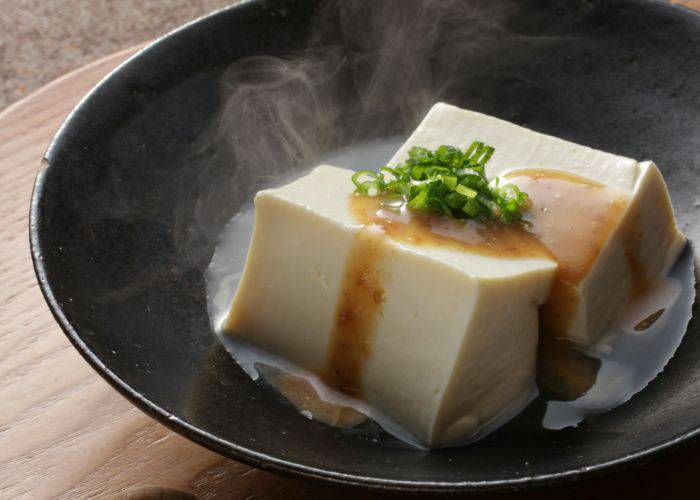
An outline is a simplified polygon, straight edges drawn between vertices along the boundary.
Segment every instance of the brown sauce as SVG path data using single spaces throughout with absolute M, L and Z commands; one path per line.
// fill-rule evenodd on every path
M 636 331 L 643 331 L 648 329 L 662 316 L 665 311 L 665 307 L 656 311 L 650 315 L 645 318 L 637 324 L 632 328 Z
M 481 223 L 471 220 L 462 220 L 449 217 L 412 211 L 404 207 L 398 208 L 384 207 L 382 198 L 353 195 L 350 199 L 350 208 L 355 220 L 364 225 L 374 224 L 381 227 L 385 234 L 395 241 L 420 246 L 434 246 L 467 251 L 478 254 L 499 257 L 523 258 L 538 257 L 552 257 L 551 253 L 537 236 L 518 224 L 510 225 L 501 225 L 493 223 Z
M 551 338 L 564 337 L 578 305 L 577 285 L 584 279 L 612 232 L 619 222 L 628 201 L 628 195 L 624 192 L 575 175 L 559 172 L 523 170 L 508 175 L 507 180 L 529 194 L 533 206 L 524 218 L 531 224 L 530 229 L 553 254 L 559 265 L 548 300 L 542 307 L 540 313 L 542 334 Z
M 566 339 L 547 339 L 538 346 L 538 374 L 537 381 L 540 394 L 545 400 L 570 401 L 577 399 L 591 389 L 596 382 L 598 371 L 601 365 L 601 361 L 585 353 L 584 348 L 573 341 Z
M 456 219 L 444 216 L 415 212 L 403 207 L 393 207 L 380 198 L 353 195 L 349 202 L 353 218 L 366 227 L 358 235 L 350 254 L 336 311 L 336 318 L 323 379 L 333 388 L 354 396 L 361 396 L 362 365 L 371 353 L 375 319 L 380 314 L 384 295 L 380 272 L 382 252 L 377 242 L 378 233 L 366 229 L 371 225 L 380 226 L 384 234 L 395 241 L 421 246 L 437 246 L 497 257 L 514 258 L 554 258 L 559 265 L 547 302 L 541 309 L 542 339 L 557 339 L 563 336 L 576 309 L 578 299 L 577 286 L 586 275 L 618 222 L 628 201 L 626 193 L 578 176 L 554 171 L 520 170 L 509 175 L 508 179 L 530 195 L 532 205 L 522 224 L 503 225 Z M 549 357 L 545 372 L 555 372 L 560 385 L 565 384 L 567 393 L 589 388 L 596 378 L 589 377 L 594 370 L 586 370 L 586 382 L 565 380 L 563 367 L 581 364 L 566 361 L 586 359 L 562 343 L 540 346 L 540 354 Z
M 334 327 L 331 337 L 326 369 L 321 374 L 323 380 L 332 388 L 356 397 L 361 396 L 361 385 L 362 365 L 372 352 L 372 337 L 376 316 L 380 314 L 385 292 L 381 281 L 380 266 L 383 256 L 382 247 L 379 241 L 380 235 L 364 229 L 357 234 L 349 255 L 335 314 Z

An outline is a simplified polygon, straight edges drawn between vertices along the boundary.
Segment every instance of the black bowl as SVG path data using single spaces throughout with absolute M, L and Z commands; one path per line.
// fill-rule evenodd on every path
M 67 119 L 50 148 L 36 182 L 31 211 L 31 243 L 36 272 L 52 312 L 78 350 L 99 373 L 141 409 L 174 430 L 226 456 L 275 471 L 341 483 L 392 489 L 436 491 L 519 487 L 572 479 L 630 464 L 692 438 L 700 431 L 700 327 L 692 320 L 685 339 L 663 374 L 629 402 L 574 429 L 523 433 L 511 427 L 471 446 L 433 452 L 416 451 L 377 431 L 374 439 L 306 420 L 272 392 L 253 383 L 229 357 L 211 332 L 203 276 L 222 226 L 270 175 L 284 173 L 342 146 L 407 133 L 434 100 L 439 99 L 514 121 L 570 140 L 636 158 L 652 157 L 662 167 L 682 229 L 693 244 L 700 242 L 698 171 L 700 167 L 700 17 L 689 10 L 654 1 L 455 1 L 345 2 L 343 8 L 326 1 L 249 1 L 186 25 L 140 52 L 97 86 Z

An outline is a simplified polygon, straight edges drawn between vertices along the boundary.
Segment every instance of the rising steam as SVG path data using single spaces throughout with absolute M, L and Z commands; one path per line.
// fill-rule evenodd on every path
M 238 169 L 253 177 L 257 186 L 264 185 L 269 178 L 293 166 L 315 164 L 324 152 L 349 143 L 407 133 L 446 91 L 472 72 L 483 71 L 497 61 L 486 61 L 471 69 L 460 66 L 459 55 L 479 50 L 490 38 L 503 34 L 497 21 L 508 13 L 499 1 L 467 2 L 451 0 L 332 0 L 324 2 L 314 18 L 309 44 L 305 50 L 280 57 L 256 56 L 238 60 L 227 69 L 222 86 L 225 102 L 218 129 L 221 141 L 229 147 Z

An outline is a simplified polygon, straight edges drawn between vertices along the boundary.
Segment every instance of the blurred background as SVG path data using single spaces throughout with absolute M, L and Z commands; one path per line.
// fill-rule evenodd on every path
M 0 111 L 50 81 L 85 64 L 117 51 L 152 39 L 167 32 L 192 19 L 234 3 L 239 0 L 0 0 Z M 668 0 L 672 3 L 697 4 L 698 0 Z
M 236 2 L 232 0 L 0 0 L 0 110 L 63 74 L 116 51 L 147 41 L 165 33 L 190 20 Z

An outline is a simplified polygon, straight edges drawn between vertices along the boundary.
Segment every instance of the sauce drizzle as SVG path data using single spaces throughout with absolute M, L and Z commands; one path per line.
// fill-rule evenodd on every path
M 329 387 L 358 398 L 361 394 L 362 363 L 370 356 L 372 349 L 372 338 L 376 316 L 380 314 L 385 295 L 385 291 L 381 280 L 380 265 L 383 258 L 382 246 L 380 240 L 382 234 L 364 228 L 356 236 L 351 248 L 335 313 L 334 329 L 332 333 L 326 367 L 321 376 Z
M 381 227 L 385 234 L 395 241 L 420 246 L 433 246 L 449 248 L 456 250 L 497 257 L 527 258 L 538 257 L 552 257 L 551 253 L 535 234 L 533 234 L 520 224 L 504 225 L 493 223 L 483 223 L 472 220 L 462 220 L 444 216 L 413 211 L 404 206 L 400 207 L 383 206 L 384 200 L 380 197 L 367 197 L 354 194 L 350 199 L 350 208 L 355 220 L 366 226 L 373 225 Z

